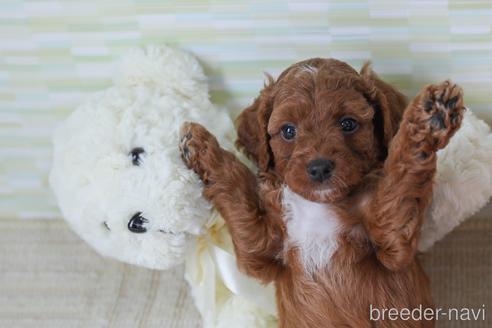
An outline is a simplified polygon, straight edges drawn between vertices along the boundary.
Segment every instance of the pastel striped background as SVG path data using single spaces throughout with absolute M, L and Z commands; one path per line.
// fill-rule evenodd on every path
M 132 46 L 166 42 L 192 51 L 201 59 L 210 78 L 213 100 L 228 107 L 234 115 L 256 95 L 263 82 L 262 71 L 276 74 L 292 62 L 315 56 L 336 57 L 359 67 L 366 59 L 371 59 L 377 72 L 411 96 L 424 84 L 450 78 L 465 86 L 467 104 L 483 118 L 492 119 L 492 1 L 453 0 L 449 1 L 246 1 L 230 0 L 132 1 L 128 0 L 70 1 L 43 1 L 1 0 L 0 5 L 0 218 L 49 218 L 60 217 L 48 188 L 47 175 L 50 166 L 52 130 L 90 93 L 110 86 L 114 60 Z

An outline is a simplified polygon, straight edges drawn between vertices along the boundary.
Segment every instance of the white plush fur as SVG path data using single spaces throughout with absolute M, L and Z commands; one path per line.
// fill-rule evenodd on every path
M 340 223 L 338 218 L 329 205 L 310 201 L 292 191 L 288 187 L 284 187 L 283 192 L 282 205 L 284 213 L 283 219 L 284 219 L 287 229 L 288 240 L 286 244 L 287 249 L 293 247 L 298 248 L 303 265 L 305 269 L 308 273 L 313 273 L 318 269 L 327 266 L 338 245 L 337 240 L 340 230 Z
M 151 268 L 164 269 L 181 262 L 189 236 L 199 234 L 205 221 L 210 217 L 211 205 L 201 197 L 202 187 L 197 176 L 183 165 L 178 148 L 179 128 L 184 121 L 197 121 L 203 123 L 214 132 L 225 145 L 231 145 L 233 126 L 227 112 L 215 108 L 209 101 L 207 81 L 198 62 L 189 54 L 166 47 L 150 47 L 144 50 L 134 50 L 124 60 L 114 86 L 95 95 L 74 111 L 55 133 L 53 161 L 50 182 L 64 216 L 75 231 L 101 254 L 127 262 Z M 146 233 L 131 233 L 126 226 L 135 212 L 141 212 L 148 221 Z M 129 152 L 135 147 L 142 147 L 146 150 L 140 166 L 133 166 Z
M 438 152 L 438 163 L 432 204 L 423 227 L 419 247 L 420 251 L 426 251 L 437 241 L 441 239 L 466 219 L 486 205 L 492 194 L 492 136 L 489 126 L 468 110 L 465 114 L 462 126 L 444 149 Z

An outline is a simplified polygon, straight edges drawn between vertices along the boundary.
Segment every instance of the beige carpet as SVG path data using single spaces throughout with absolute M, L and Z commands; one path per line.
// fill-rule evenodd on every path
M 74 234 L 63 221 L 0 220 L 0 327 L 17 328 L 29 327 L 44 328 L 153 327 L 200 327 L 200 321 L 182 277 L 182 268 L 164 272 L 142 269 L 100 257 Z M 433 282 L 436 305 L 443 307 L 467 307 L 478 308 L 485 304 L 486 310 L 492 311 L 492 220 L 489 213 L 471 219 L 433 248 L 432 252 L 424 256 L 425 266 Z M 439 327 L 468 327 L 479 328 L 492 327 L 491 315 L 486 312 L 486 321 L 467 322 L 439 321 Z
M 187 287 L 182 278 L 182 268 L 169 271 L 153 271 L 124 264 L 100 257 L 74 234 L 69 229 L 64 221 L 0 220 L 0 327 L 5 328 L 61 328 L 82 327 L 86 328 L 115 327 L 200 327 L 199 318 L 190 298 Z
M 468 321 L 444 320 L 438 321 L 438 327 L 447 328 L 492 328 L 492 214 L 489 208 L 463 224 L 432 248 L 430 252 L 423 256 L 424 266 L 432 282 L 434 298 L 436 306 L 444 308 L 472 308 L 476 310 L 485 305 L 485 320 L 477 321 Z

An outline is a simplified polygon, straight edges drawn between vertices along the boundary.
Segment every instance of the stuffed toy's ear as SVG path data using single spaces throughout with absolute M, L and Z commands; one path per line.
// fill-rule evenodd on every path
M 260 170 L 264 172 L 273 166 L 273 158 L 269 144 L 269 136 L 267 130 L 268 121 L 273 109 L 273 100 L 272 93 L 274 82 L 271 76 L 267 76 L 268 80 L 265 85 L 258 98 L 240 114 L 236 121 L 236 125 L 238 138 L 235 145 L 240 149 L 244 151 L 249 158 L 255 161 Z
M 193 55 L 185 51 L 164 45 L 158 46 L 154 46 L 150 45 L 143 48 L 132 48 L 119 62 L 116 76 L 114 78 L 115 85 L 129 87 L 137 86 L 148 87 L 156 87 L 171 94 L 175 93 L 187 96 L 194 95 L 192 96 L 209 99 L 208 83 L 207 79 L 199 62 Z
M 368 89 L 366 96 L 368 100 L 374 107 L 376 111 L 374 121 L 375 133 L 382 147 L 382 156 L 385 157 L 390 142 L 398 130 L 400 121 L 407 104 L 405 96 L 393 87 L 381 80 L 371 68 L 370 63 L 366 62 L 362 68 L 360 74 Z

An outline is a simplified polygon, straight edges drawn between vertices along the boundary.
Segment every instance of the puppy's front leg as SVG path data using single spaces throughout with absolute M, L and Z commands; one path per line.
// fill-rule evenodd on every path
M 281 228 L 268 218 L 258 193 L 257 179 L 253 173 L 231 153 L 221 148 L 215 137 L 202 126 L 195 123 L 185 123 L 182 128 L 180 149 L 184 162 L 199 175 L 205 185 L 203 193 L 204 197 L 213 203 L 225 220 L 229 228 L 240 268 L 250 275 L 265 282 L 273 280 L 282 266 L 276 259 L 281 247 Z
M 366 223 L 369 234 L 376 246 L 378 259 L 388 268 L 392 270 L 398 270 L 404 267 L 412 261 L 415 255 L 420 230 L 424 215 L 432 197 L 433 178 L 436 170 L 436 151 L 446 146 L 453 135 L 460 126 L 464 111 L 462 91 L 460 87 L 447 81 L 437 85 L 431 85 L 423 89 L 408 107 L 405 112 L 398 132 L 391 143 L 384 167 L 384 175 L 377 188 L 376 194 L 371 205 L 371 216 Z

